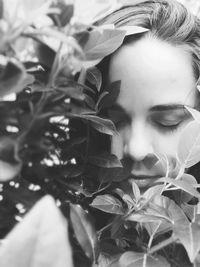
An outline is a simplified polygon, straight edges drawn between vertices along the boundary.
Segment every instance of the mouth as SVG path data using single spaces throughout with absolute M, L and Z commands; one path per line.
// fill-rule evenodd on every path
M 134 181 L 138 186 L 140 188 L 148 187 L 152 185 L 157 180 L 162 176 L 160 175 L 153 175 L 155 176 L 147 175 L 137 175 L 131 174 L 129 177 L 128 181 L 131 183 L 131 181 Z

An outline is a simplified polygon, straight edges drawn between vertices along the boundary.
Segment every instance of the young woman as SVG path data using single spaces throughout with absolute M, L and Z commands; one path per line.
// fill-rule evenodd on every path
M 165 174 L 161 164 L 154 164 L 157 160 L 156 154 L 161 154 L 165 153 L 171 159 L 170 163 L 173 168 L 174 160 L 176 154 L 178 141 L 182 130 L 191 119 L 191 117 L 183 106 L 187 106 L 198 109 L 199 95 L 197 88 L 200 70 L 200 20 L 196 17 L 188 12 L 182 4 L 172 0 L 150 0 L 127 6 L 117 11 L 103 19 L 99 24 L 115 24 L 115 27 L 130 26 L 139 26 L 148 29 L 148 31 L 138 34 L 126 37 L 121 47 L 112 55 L 100 64 L 100 68 L 105 75 L 105 79 L 108 84 L 117 80 L 121 80 L 121 88 L 115 107 L 108 112 L 110 118 L 115 121 L 120 134 L 112 139 L 111 150 L 115 154 L 120 158 L 127 158 L 132 160 L 131 172 L 131 176 L 137 183 L 141 187 L 146 187 L 157 179 Z

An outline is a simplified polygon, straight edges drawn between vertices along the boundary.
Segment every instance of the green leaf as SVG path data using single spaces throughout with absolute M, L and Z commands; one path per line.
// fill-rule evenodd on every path
M 89 218 L 89 214 L 84 211 L 80 205 L 78 205 L 70 204 L 70 217 L 74 231 L 76 237 L 78 241 L 85 253 L 90 259 L 95 261 L 98 257 L 99 252 L 97 238 L 96 232 L 90 217 Z
M 192 121 L 184 128 L 181 134 L 178 145 L 178 153 L 177 151 L 178 158 L 181 164 L 184 168 L 188 168 L 194 165 L 200 161 L 200 123 L 196 122 L 197 121 Z
M 102 75 L 98 68 L 95 67 L 87 69 L 87 78 L 90 83 L 96 86 L 97 90 L 97 91 L 101 91 L 100 90 L 102 83 Z
M 141 193 L 140 195 L 140 190 L 137 184 L 132 180 L 131 182 L 132 186 L 133 193 L 136 201 L 138 201 L 140 199 Z
M 89 156 L 88 159 L 89 163 L 90 163 L 97 166 L 105 168 L 111 168 L 122 167 L 122 165 L 120 161 L 114 154 L 104 153 L 99 155 Z
M 72 258 L 71 246 L 68 239 L 68 223 L 57 207 L 52 197 L 46 196 L 39 201 L 25 217 L 21 223 L 17 224 L 15 228 L 7 235 L 5 244 L 0 248 L 0 267 L 14 267 L 18 266 L 22 267 L 41 266 L 56 267 L 54 266 L 66 267 L 66 262 L 69 267 L 73 267 Z
M 86 60 L 96 60 L 104 57 L 114 52 L 122 43 L 124 39 L 126 31 L 117 29 L 95 29 L 90 32 L 89 38 L 84 47 L 83 46 L 83 50 L 85 54 Z
M 180 221 L 174 225 L 173 230 L 174 234 L 178 237 L 180 241 L 185 248 L 188 254 L 189 258 L 192 263 L 194 262 L 197 255 L 200 249 L 200 225 L 196 223 L 184 223 L 181 221 Z
M 147 256 L 146 265 L 143 265 L 144 257 L 145 255 L 146 254 L 137 252 L 130 251 L 128 252 L 123 253 L 119 260 L 119 266 L 122 267 L 144 267 L 142 266 L 151 267 L 170 267 L 170 265 L 163 257 L 159 256 L 154 256 L 156 257 L 150 256 L 152 255 Z
M 116 198 L 110 195 L 106 194 L 104 195 L 100 195 L 96 197 L 90 205 L 91 206 L 95 208 L 103 211 L 109 213 L 123 215 L 124 213 L 124 209 L 121 202 Z

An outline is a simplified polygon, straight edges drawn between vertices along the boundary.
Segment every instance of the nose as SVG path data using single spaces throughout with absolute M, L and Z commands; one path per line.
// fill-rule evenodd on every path
M 124 152 L 129 155 L 136 161 L 140 161 L 144 160 L 147 156 L 151 155 L 154 153 L 153 144 L 152 142 L 153 138 L 146 127 L 145 126 L 145 122 L 144 124 L 135 122 L 136 123 L 132 123 L 130 131 L 127 137 L 127 139 Z

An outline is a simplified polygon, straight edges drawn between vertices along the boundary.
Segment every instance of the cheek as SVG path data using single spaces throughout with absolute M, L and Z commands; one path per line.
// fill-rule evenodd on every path
M 123 156 L 124 142 L 121 134 L 120 134 L 116 136 L 113 136 L 113 137 L 111 141 L 111 153 L 115 154 L 120 160 Z
M 159 133 L 154 134 L 154 150 L 155 154 L 157 152 L 163 154 L 163 153 L 167 155 L 169 158 L 174 157 L 172 158 L 176 157 L 178 145 L 179 140 L 181 132 L 180 130 L 165 134 Z

